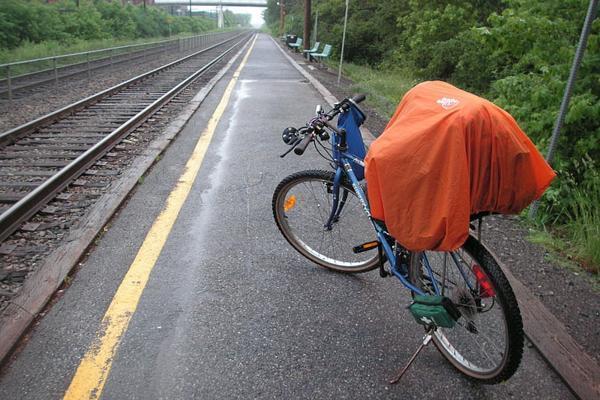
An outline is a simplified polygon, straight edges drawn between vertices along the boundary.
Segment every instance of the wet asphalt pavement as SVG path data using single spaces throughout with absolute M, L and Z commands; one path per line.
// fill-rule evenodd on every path
M 260 35 L 241 76 L 227 110 L 218 127 L 192 191 L 181 212 L 156 265 L 118 351 L 101 398 L 106 399 L 343 399 L 401 398 L 406 399 L 567 399 L 573 396 L 533 348 L 526 347 L 521 368 L 509 382 L 493 386 L 481 386 L 462 377 L 431 346 L 426 348 L 399 385 L 391 386 L 386 382 L 417 348 L 423 334 L 405 309 L 409 302 L 408 292 L 392 279 L 381 279 L 376 271 L 355 276 L 332 273 L 307 262 L 288 245 L 275 226 L 271 210 L 271 196 L 278 182 L 290 173 L 309 168 L 327 168 L 327 163 L 310 150 L 302 158 L 291 154 L 282 160 L 279 155 L 287 149 L 279 135 L 285 126 L 300 125 L 312 116 L 316 103 L 326 103 L 288 62 L 267 35 Z M 74 278 L 73 283 L 31 333 L 21 352 L 0 376 L 0 399 L 61 399 L 81 359 L 94 338 L 103 315 L 154 219 L 162 208 L 196 142 L 216 106 L 231 75 L 229 71 L 113 221 Z

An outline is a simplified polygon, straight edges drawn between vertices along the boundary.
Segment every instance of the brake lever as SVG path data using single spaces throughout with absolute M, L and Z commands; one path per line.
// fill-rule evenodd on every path
M 280 158 L 283 158 L 291 152 L 302 140 L 302 138 L 298 137 L 288 150 L 284 153 L 280 155 Z

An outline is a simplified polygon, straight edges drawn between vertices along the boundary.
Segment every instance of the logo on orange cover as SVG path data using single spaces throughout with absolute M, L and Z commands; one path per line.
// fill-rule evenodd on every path
M 444 97 L 442 98 L 437 100 L 436 103 L 441 105 L 443 108 L 447 110 L 452 108 L 459 104 L 459 101 L 456 99 Z

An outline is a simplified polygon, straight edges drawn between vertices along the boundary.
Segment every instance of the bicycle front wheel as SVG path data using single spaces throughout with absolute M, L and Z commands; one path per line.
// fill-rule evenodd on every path
M 295 173 L 284 179 L 277 187 L 274 193 L 272 203 L 274 217 L 278 227 L 288 242 L 301 254 L 322 267 L 341 272 L 353 273 L 369 271 L 376 267 L 378 261 L 377 252 L 373 250 L 355 254 L 352 247 L 376 240 L 375 231 L 351 185 L 347 182 L 342 182 L 339 193 L 341 211 L 330 227 L 326 227 L 333 205 L 333 189 L 334 173 L 330 171 L 312 170 Z
M 493 257 L 474 237 L 470 236 L 461 248 L 453 252 L 417 252 L 412 254 L 409 271 L 409 278 L 413 284 L 428 293 L 434 294 L 434 283 L 444 295 L 451 299 L 462 314 L 454 328 L 437 328 L 433 335 L 433 341 L 442 355 L 464 374 L 483 383 L 492 384 L 501 382 L 511 377 L 516 370 L 522 357 L 524 337 L 520 312 L 514 295 L 508 281 Z M 428 266 L 432 269 L 433 280 L 428 272 Z

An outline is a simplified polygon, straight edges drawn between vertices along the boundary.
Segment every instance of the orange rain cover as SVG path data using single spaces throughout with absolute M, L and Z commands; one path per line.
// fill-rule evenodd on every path
M 405 95 L 383 133 L 370 147 L 365 161 L 368 196 L 373 217 L 385 221 L 388 231 L 397 241 L 410 250 L 430 250 L 449 251 L 460 247 L 468 237 L 470 215 L 486 211 L 510 214 L 519 212 L 542 195 L 556 175 L 545 161 L 534 145 L 508 113 L 486 100 L 444 82 L 434 81 L 419 84 Z

